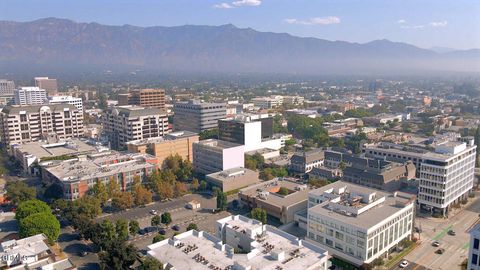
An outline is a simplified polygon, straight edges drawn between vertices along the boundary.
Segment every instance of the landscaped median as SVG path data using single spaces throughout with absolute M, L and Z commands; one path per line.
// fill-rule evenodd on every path
M 394 265 L 398 264 L 404 257 L 412 251 L 418 246 L 421 244 L 418 242 L 412 242 L 409 246 L 404 248 L 400 253 L 398 253 L 389 260 L 384 264 L 385 268 L 389 269 L 390 268 Z

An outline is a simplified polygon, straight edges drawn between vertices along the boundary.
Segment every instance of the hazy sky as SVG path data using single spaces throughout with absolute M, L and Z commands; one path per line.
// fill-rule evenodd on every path
M 377 39 L 385 39 L 409 43 L 425 48 L 437 46 L 461 49 L 480 48 L 480 0 L 0 0 L 0 20 L 28 21 L 46 17 L 66 18 L 81 22 L 96 22 L 104 24 L 117 25 L 128 24 L 142 26 L 150 26 L 157 25 L 168 26 L 189 24 L 218 25 L 230 23 L 243 28 L 249 27 L 261 31 L 286 32 L 294 35 L 316 37 L 331 40 L 342 40 L 362 43 Z

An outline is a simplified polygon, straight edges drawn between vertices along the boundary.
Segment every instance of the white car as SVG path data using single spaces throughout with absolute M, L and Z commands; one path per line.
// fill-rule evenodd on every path
M 153 209 L 151 211 L 150 209 L 150 214 L 155 215 L 159 214 L 158 213 L 157 210 Z
M 404 268 L 408 266 L 409 264 L 409 262 L 405 260 L 401 262 L 399 266 L 400 268 Z

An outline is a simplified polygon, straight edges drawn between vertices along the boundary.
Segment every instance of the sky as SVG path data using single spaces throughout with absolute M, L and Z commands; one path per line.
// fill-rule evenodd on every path
M 0 0 L 0 20 L 21 21 L 30 21 L 47 17 L 65 18 L 80 22 L 94 22 L 111 25 L 162 26 L 173 26 L 189 24 L 202 25 L 221 25 L 230 23 L 241 28 L 252 28 L 256 30 L 281 33 L 285 32 L 297 36 L 365 43 L 373 40 L 384 39 L 412 44 L 423 48 L 444 47 L 459 49 L 480 48 L 480 0 Z

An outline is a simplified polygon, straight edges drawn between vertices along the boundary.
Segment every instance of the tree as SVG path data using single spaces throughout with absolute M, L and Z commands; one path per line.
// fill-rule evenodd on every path
M 114 177 L 110 177 L 109 181 L 107 185 L 107 189 L 108 195 L 112 199 L 115 194 L 120 192 L 120 186 L 118 182 L 116 181 Z
M 47 238 L 51 245 L 57 240 L 60 233 L 60 224 L 53 214 L 46 212 L 40 212 L 28 216 L 20 220 L 19 225 L 19 232 L 20 238 L 23 238 L 43 233 Z
M 134 201 L 135 205 L 143 205 L 141 206 L 148 204 L 152 202 L 153 195 L 151 191 L 147 189 L 140 184 L 140 185 L 134 187 Z
M 136 259 L 137 248 L 132 244 L 127 244 L 124 240 L 117 239 L 108 244 L 105 250 L 99 254 L 100 263 L 101 269 L 110 269 L 114 270 L 121 269 L 129 269 L 135 263 Z
M 208 185 L 206 181 L 204 180 L 203 179 L 200 183 L 200 190 L 205 191 L 208 189 Z
M 274 176 L 272 172 L 272 169 L 270 168 L 266 168 L 260 172 L 259 177 L 261 179 L 265 181 L 270 180 L 274 178 Z
M 93 197 L 94 196 L 99 199 L 102 205 L 103 205 L 108 201 L 109 197 L 109 192 L 106 187 L 101 180 L 97 180 L 97 181 L 93 187 L 92 190 Z
M 148 257 L 144 259 L 142 263 L 139 267 L 138 270 L 163 270 L 163 265 L 156 259 L 154 257 L 148 256 Z
M 279 192 L 278 190 L 278 194 L 285 196 L 289 194 L 289 192 L 287 188 L 285 187 L 280 187 Z
M 139 222 L 135 220 L 131 220 L 129 224 L 129 233 L 133 236 L 135 236 L 140 230 Z
M 187 226 L 186 231 L 194 230 L 198 230 L 198 228 L 197 224 L 193 223 L 191 223 Z
M 179 197 L 184 195 L 187 191 L 188 190 L 185 184 L 186 183 L 176 182 L 174 186 L 174 193 L 175 197 Z
M 161 223 L 167 225 L 171 223 L 172 222 L 172 218 L 170 213 L 168 212 L 164 212 L 161 216 Z
M 19 221 L 33 214 L 46 212 L 47 213 L 51 213 L 51 209 L 46 203 L 36 199 L 32 200 L 25 201 L 20 203 L 16 210 L 15 217 L 18 221 Z
M 108 108 L 107 97 L 105 94 L 99 91 L 97 93 L 98 101 L 97 103 L 99 108 L 103 110 L 107 109 Z
M 6 199 L 12 203 L 16 205 L 17 205 L 21 202 L 34 199 L 36 198 L 36 191 L 35 187 L 29 187 L 25 182 L 19 181 L 16 181 L 12 182 L 7 182 L 5 189 L 6 189 Z
M 191 186 L 193 190 L 197 191 L 199 189 L 200 185 L 200 184 L 197 178 L 193 178 Z
M 129 192 L 119 192 L 115 193 L 112 199 L 112 206 L 116 208 L 121 210 L 125 210 L 132 207 L 133 205 L 133 197 L 131 193 Z
M 121 239 L 126 240 L 128 239 L 129 229 L 128 223 L 127 220 L 123 219 L 118 219 L 115 224 L 116 232 L 118 238 Z
M 102 247 L 106 247 L 110 243 L 117 238 L 117 233 L 115 224 L 113 223 L 109 220 L 103 220 L 100 224 L 99 226 L 101 230 L 100 229 L 100 233 L 99 237 L 101 242 L 100 242 Z
M 154 215 L 151 219 L 151 226 L 159 226 L 161 222 L 161 219 L 159 215 Z
M 158 234 L 153 238 L 152 243 L 152 244 L 155 243 L 159 242 L 165 239 L 165 237 L 163 235 L 159 234 Z
M 161 200 L 170 199 L 168 198 L 173 198 L 174 192 L 174 190 L 172 184 L 163 181 L 159 181 L 156 185 L 156 191 Z
M 265 224 L 267 223 L 267 214 L 266 210 L 259 208 L 255 208 L 251 210 L 250 214 L 251 218 L 255 219 Z
M 63 187 L 57 183 L 53 183 L 47 187 L 44 193 L 45 198 L 51 199 L 53 200 L 57 199 L 61 199 L 63 196 Z
M 218 129 L 211 129 L 209 130 L 205 130 L 199 133 L 199 136 L 200 140 L 213 139 L 217 139 L 218 137 Z
M 73 206 L 69 209 L 71 212 L 71 214 L 77 214 L 84 215 L 92 219 L 96 217 L 102 213 L 101 203 L 99 199 L 88 196 L 83 196 L 85 197 L 80 198 L 73 202 L 71 206 Z
M 222 192 L 218 194 L 216 199 L 217 205 L 217 209 L 223 210 L 222 211 L 227 209 L 227 197 L 226 193 Z

